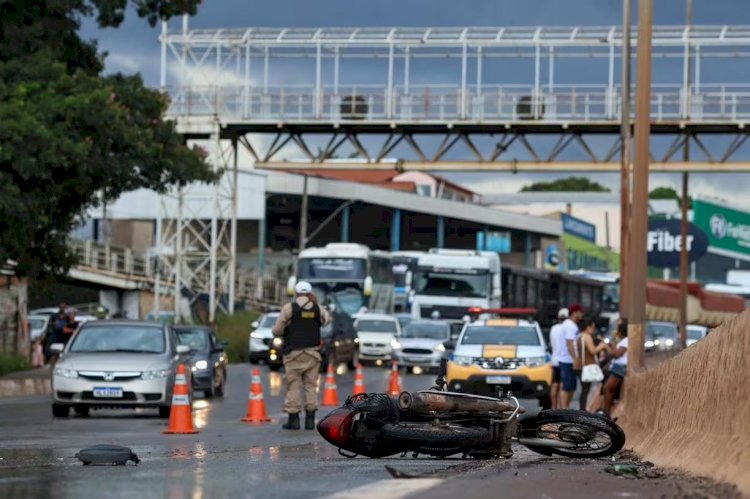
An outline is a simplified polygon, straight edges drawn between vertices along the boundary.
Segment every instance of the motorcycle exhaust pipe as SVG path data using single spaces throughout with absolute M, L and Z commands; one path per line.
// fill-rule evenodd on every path
M 399 397 L 399 407 L 403 410 L 411 412 L 427 414 L 435 412 L 460 412 L 474 414 L 479 414 L 513 412 L 517 409 L 516 405 L 502 400 L 475 396 L 465 397 L 460 394 L 451 394 L 443 392 L 421 391 L 423 392 L 402 392 Z M 523 412 L 522 407 L 518 412 Z

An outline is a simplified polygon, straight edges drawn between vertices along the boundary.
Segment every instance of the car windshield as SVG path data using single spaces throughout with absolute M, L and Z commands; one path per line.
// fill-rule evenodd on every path
M 702 339 L 704 335 L 704 331 L 700 328 L 692 328 L 688 327 L 687 330 L 687 337 L 690 339 L 697 340 Z
M 356 328 L 358 332 L 366 332 L 385 333 L 396 334 L 398 331 L 396 321 L 369 319 L 364 319 L 362 320 L 358 320 L 356 324 Z
M 400 325 L 402 331 L 410 324 L 413 319 L 409 316 L 398 316 L 397 319 Z
M 206 352 L 209 348 L 208 331 L 198 328 L 193 329 L 180 329 L 176 331 L 180 344 L 189 346 L 193 351 Z
M 31 318 L 33 319 L 29 319 L 29 324 L 30 328 L 34 330 L 41 329 L 45 327 L 45 321 L 44 319 L 36 318 Z
M 647 339 L 652 340 L 658 338 L 663 338 L 674 339 L 676 335 L 677 331 L 676 325 L 666 324 L 647 323 L 646 332 Z
M 159 327 L 152 327 L 141 325 L 101 325 L 81 328 L 73 339 L 69 351 L 73 353 L 114 352 L 147 353 L 165 353 L 166 343 L 163 329 Z
M 450 331 L 447 325 L 431 323 L 426 323 L 412 322 L 403 330 L 402 337 L 413 338 L 424 338 L 440 340 L 448 339 L 450 335 Z
M 273 314 L 275 315 L 265 315 L 262 319 L 259 325 L 259 328 L 272 328 L 276 321 L 278 317 L 278 315 Z
M 489 273 L 462 274 L 447 272 L 419 271 L 417 275 L 415 288 L 417 294 L 424 295 L 440 296 L 463 297 L 487 297 L 489 289 Z
M 460 344 L 471 345 L 479 344 L 482 345 L 511 345 L 540 346 L 541 344 L 535 327 L 529 326 L 471 326 L 466 329 Z

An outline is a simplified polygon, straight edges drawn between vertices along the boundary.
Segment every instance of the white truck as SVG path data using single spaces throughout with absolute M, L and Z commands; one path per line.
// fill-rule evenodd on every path
M 431 318 L 436 311 L 440 319 L 456 322 L 462 322 L 471 307 L 488 308 L 497 308 L 501 306 L 501 264 L 499 256 L 495 253 L 464 250 L 432 249 L 427 253 L 421 255 L 418 260 L 410 292 L 411 310 L 413 318 Z

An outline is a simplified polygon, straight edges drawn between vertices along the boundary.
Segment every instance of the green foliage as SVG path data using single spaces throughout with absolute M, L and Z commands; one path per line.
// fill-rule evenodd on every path
M 649 199 L 674 199 L 681 203 L 681 197 L 674 188 L 668 187 L 658 187 L 650 191 L 649 195 Z M 688 200 L 688 207 L 692 206 L 692 199 L 689 195 Z
M 29 368 L 29 363 L 27 357 L 14 353 L 4 352 L 0 352 L 0 376 L 4 376 L 4 375 L 12 372 L 25 370 Z
M 214 177 L 202 151 L 185 147 L 172 122 L 163 120 L 169 102 L 165 96 L 144 86 L 140 76 L 102 75 L 102 59 L 97 52 L 95 43 L 81 40 L 77 32 L 80 17 L 96 15 L 100 26 L 118 26 L 122 21 L 128 0 L 0 0 L 0 176 L 0 234 L 4 243 L 0 248 L 0 262 L 11 258 L 19 263 L 19 274 L 34 276 L 62 273 L 72 263 L 65 244 L 66 237 L 86 209 L 117 198 L 125 192 L 145 187 L 162 192 L 172 185 L 183 185 L 192 181 L 212 181 Z M 183 12 L 194 12 L 199 0 L 132 0 L 136 11 L 153 25 L 159 18 Z
M 610 192 L 610 189 L 596 182 L 594 182 L 584 177 L 568 177 L 570 178 L 559 179 L 549 182 L 539 182 L 524 186 L 520 192 Z
M 228 341 L 228 345 L 226 350 L 229 362 L 234 363 L 249 362 L 249 336 L 252 330 L 251 323 L 257 319 L 260 314 L 254 311 L 238 311 L 231 315 L 222 315 L 217 318 L 217 336 L 222 340 Z

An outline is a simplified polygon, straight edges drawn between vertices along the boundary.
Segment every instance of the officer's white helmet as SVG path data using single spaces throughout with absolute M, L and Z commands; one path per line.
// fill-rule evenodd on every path
M 303 295 L 312 293 L 312 288 L 311 284 L 305 281 L 299 281 L 295 286 L 295 293 Z

